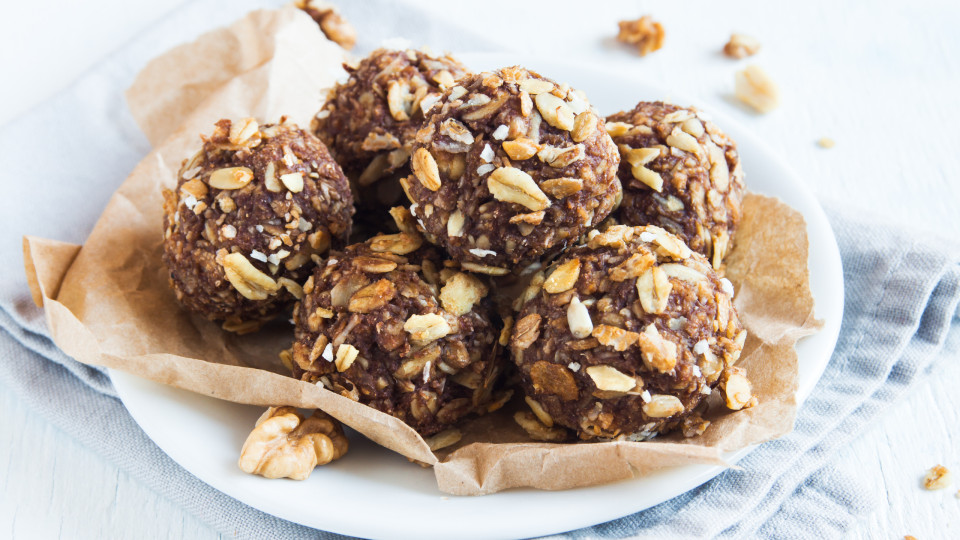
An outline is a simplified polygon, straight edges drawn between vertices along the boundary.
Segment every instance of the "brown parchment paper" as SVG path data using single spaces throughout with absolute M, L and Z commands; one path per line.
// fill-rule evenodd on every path
M 418 435 L 402 422 L 316 386 L 287 377 L 276 355 L 292 341 L 292 327 L 280 320 L 254 335 L 236 336 L 180 309 L 169 287 L 161 259 L 161 189 L 174 186 L 179 163 L 194 152 L 199 140 L 219 118 L 252 116 L 271 122 L 285 114 L 304 126 L 339 73 L 344 53 L 324 38 L 311 19 L 294 8 L 254 12 L 228 28 L 216 30 L 149 63 L 128 93 L 130 109 L 156 147 L 133 171 L 111 199 L 83 247 L 31 237 L 24 238 L 25 265 L 34 299 L 43 306 L 53 340 L 69 355 L 84 363 L 105 366 L 202 394 L 239 403 L 321 408 L 384 447 L 433 467 L 440 491 L 462 495 L 484 494 L 521 486 L 549 489 L 563 489 L 638 477 L 663 468 L 695 463 L 722 463 L 722 452 L 778 437 L 793 429 L 797 372 L 796 340 L 817 330 L 807 270 L 807 241 L 803 217 L 776 199 L 750 194 L 745 200 L 743 221 L 728 261 L 727 274 L 738 290 L 735 302 L 749 335 L 740 364 L 747 368 L 760 404 L 734 414 L 713 403 L 708 412 L 713 423 L 702 436 L 692 439 L 669 437 L 646 443 L 625 442 L 554 444 L 531 442 L 511 418 L 511 406 L 463 425 L 463 439 L 455 446 L 435 455 Z

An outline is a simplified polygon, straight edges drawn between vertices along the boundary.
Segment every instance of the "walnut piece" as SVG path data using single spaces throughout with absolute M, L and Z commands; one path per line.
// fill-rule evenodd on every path
M 260 418 L 243 445 L 238 463 L 239 467 L 245 472 L 271 478 L 281 478 L 286 477 L 297 480 L 305 480 L 316 466 L 326 464 L 343 456 L 348 448 L 348 442 L 338 421 L 318 410 L 305 420 L 294 407 L 270 407 Z
M 664 40 L 664 30 L 662 24 L 653 20 L 648 14 L 636 20 L 619 22 L 619 32 L 617 36 L 617 40 L 628 44 L 635 45 L 640 55 L 644 56 L 661 48 Z
M 723 49 L 724 54 L 729 57 L 739 59 L 754 55 L 760 50 L 761 46 L 760 42 L 755 38 L 742 34 L 733 33 Z

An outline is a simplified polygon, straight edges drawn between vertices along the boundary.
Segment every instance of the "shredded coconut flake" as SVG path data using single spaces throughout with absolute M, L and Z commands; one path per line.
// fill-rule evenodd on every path
M 424 366 L 423 369 L 423 381 L 425 384 L 429 382 L 430 376 L 430 370 L 432 363 L 431 361 L 427 361 Z
M 492 256 L 496 256 L 498 254 L 494 251 L 477 248 L 473 248 L 468 251 L 472 254 L 478 257 Z
M 649 403 L 652 399 L 650 394 L 648 390 L 644 390 L 641 394 L 641 398 L 645 403 Z
M 731 282 L 726 278 L 721 278 L 721 284 L 723 292 L 732 297 L 733 297 L 735 293 L 734 288 Z
M 268 257 L 263 253 L 257 250 L 252 250 L 250 256 L 253 259 L 263 262 L 268 262 Z
M 492 137 L 497 140 L 504 140 L 507 136 L 509 132 L 509 128 L 505 125 L 501 125 L 492 133 Z
M 331 362 L 334 360 L 333 349 L 332 343 L 327 343 L 327 344 L 322 353 L 321 356 L 325 361 Z
M 187 209 L 193 210 L 198 203 L 198 201 L 195 197 L 191 195 L 187 195 L 183 200 L 184 204 L 189 208 Z
M 416 211 L 419 205 L 415 203 L 412 203 L 410 207 L 410 214 L 416 217 L 417 216 L 417 212 Z
M 485 144 L 484 148 L 480 155 L 483 160 L 488 163 L 492 162 L 495 156 L 495 153 L 489 145 L 490 144 Z
M 693 349 L 696 354 L 701 355 L 705 354 L 708 350 L 709 346 L 706 340 L 700 340 L 694 345 Z
M 709 395 L 713 392 L 711 388 L 707 386 L 703 386 L 700 390 L 700 393 L 704 395 Z
M 255 227 L 257 231 L 262 233 L 264 231 L 264 227 L 261 225 L 259 224 Z
M 655 234 L 648 231 L 641 232 L 640 239 L 640 240 L 644 242 L 651 242 L 655 240 L 656 236 Z
M 275 265 L 279 265 L 280 261 L 280 259 L 277 254 L 269 254 L 271 255 L 267 256 L 267 260 L 270 264 Z
M 326 264 L 327 266 L 331 266 L 337 264 L 338 260 L 339 259 L 333 258 L 329 258 L 331 259 L 328 259 Z
M 567 365 L 569 369 L 574 372 L 578 372 L 581 368 L 581 364 L 577 362 L 571 362 Z
M 703 374 L 702 373 L 700 369 L 699 366 L 694 365 L 690 368 L 695 377 L 699 377 Z
M 479 176 L 485 175 L 493 171 L 496 167 L 490 163 L 486 163 L 478 167 L 476 171 Z

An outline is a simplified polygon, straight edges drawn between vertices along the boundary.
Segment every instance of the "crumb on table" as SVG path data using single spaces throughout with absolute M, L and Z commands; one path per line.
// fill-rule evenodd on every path
M 665 34 L 662 24 L 653 20 L 651 16 L 645 15 L 638 19 L 631 21 L 627 20 L 619 22 L 619 32 L 617 36 L 618 41 L 628 44 L 635 45 L 639 54 L 643 56 L 662 48 Z

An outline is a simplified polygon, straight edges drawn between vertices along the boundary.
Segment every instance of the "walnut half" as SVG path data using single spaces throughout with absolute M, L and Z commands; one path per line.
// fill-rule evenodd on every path
M 348 441 L 339 422 L 318 409 L 306 420 L 292 407 L 270 407 L 257 421 L 256 426 L 247 438 L 242 448 L 238 464 L 242 471 L 270 478 L 281 478 L 286 477 L 297 480 L 305 480 L 316 466 L 326 464 L 343 456 L 348 448 Z

